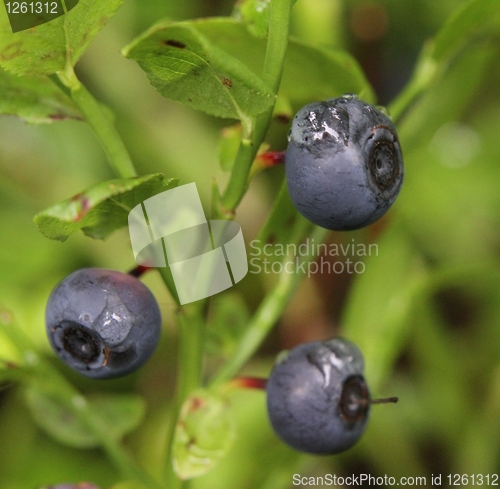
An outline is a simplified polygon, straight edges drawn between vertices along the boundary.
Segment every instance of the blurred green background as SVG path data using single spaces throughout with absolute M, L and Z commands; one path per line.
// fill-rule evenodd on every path
M 335 457 L 313 457 L 297 453 L 280 442 L 272 432 L 267 419 L 264 393 L 246 390 L 233 396 L 239 436 L 227 457 L 211 473 L 192 482 L 193 488 L 290 488 L 293 474 L 320 476 L 328 473 L 342 475 L 365 473 L 375 476 L 429 476 L 433 474 L 491 474 L 500 472 L 500 190 L 500 39 L 497 35 L 470 39 L 438 82 L 427 91 L 398 124 L 406 168 L 404 189 L 388 216 L 365 231 L 330 234 L 331 243 L 378 243 L 378 254 L 365 258 L 366 272 L 360 275 L 318 274 L 305 280 L 273 333 L 247 368 L 247 374 L 267 376 L 277 353 L 298 343 L 341 334 L 358 343 L 366 356 L 366 376 L 375 396 L 398 395 L 399 404 L 374 407 L 366 434 L 355 448 Z M 134 266 L 127 230 L 121 230 L 102 243 L 76 233 L 64 243 L 49 241 L 38 232 L 31 219 L 37 212 L 102 180 L 114 177 L 89 127 L 74 121 L 32 127 L 10 116 L 0 116 L 0 300 L 35 341 L 39 351 L 52 359 L 44 328 L 44 305 L 53 286 L 69 272 L 84 266 L 98 266 L 126 271 Z M 119 50 L 161 17 L 178 20 L 232 13 L 232 1 L 128 0 L 97 38 L 76 68 L 78 75 L 96 97 L 114 111 L 118 128 L 141 174 L 160 172 L 183 183 L 195 182 L 208 210 L 213 176 L 222 184 L 228 177 L 218 167 L 219 132 L 228 122 L 212 118 L 160 97 L 136 64 L 122 57 Z M 292 34 L 304 40 L 346 50 L 357 58 L 383 104 L 389 104 L 408 81 L 420 50 L 463 2 L 456 0 L 363 1 L 299 0 L 294 7 Z M 5 384 L 0 391 L 0 489 L 34 489 L 47 484 L 88 480 L 107 488 L 117 481 L 118 475 L 99 450 L 76 450 L 59 445 L 37 427 L 24 403 L 22 390 Z M 138 392 L 149 405 L 143 425 L 124 441 L 139 463 L 154 473 L 162 463 L 168 418 L 167 408 L 174 388 L 176 331 L 173 321 L 174 305 L 156 273 L 143 278 L 154 292 L 163 311 L 165 335 L 152 361 L 131 377 L 101 384 L 64 372 L 82 392 Z M 283 177 L 283 168 L 274 168 L 256 176 L 236 215 L 248 242 L 255 237 L 265 219 Z M 239 294 L 252 311 L 267 291 L 268 277 L 250 276 L 227 295 Z M 0 357 L 11 358 L 12 351 L 0 336 Z M 278 151 L 286 146 L 283 133 L 273 143 Z

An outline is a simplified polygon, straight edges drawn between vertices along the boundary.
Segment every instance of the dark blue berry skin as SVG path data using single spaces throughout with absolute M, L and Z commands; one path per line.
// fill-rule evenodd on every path
M 159 340 L 161 328 L 161 317 L 158 305 L 153 295 L 147 287 L 135 277 L 121 272 L 95 268 L 86 268 L 72 273 L 55 287 L 49 298 L 46 310 L 46 324 L 48 337 L 52 347 L 61 360 L 78 372 L 88 377 L 96 379 L 104 379 L 122 376 L 134 371 L 146 362 L 153 352 Z
M 361 352 L 354 344 L 344 339 L 334 339 L 303 344 L 291 350 L 274 366 L 266 386 L 268 414 L 274 431 L 287 444 L 300 451 L 317 454 L 333 454 L 346 450 L 357 442 L 365 428 L 369 412 L 369 392 L 363 377 L 364 362 Z
M 345 96 L 340 98 L 308 104 L 297 113 L 293 121 L 285 158 L 286 178 L 290 197 L 298 211 L 315 224 L 331 230 L 352 230 L 366 226 L 378 220 L 391 206 L 399 193 L 403 180 L 403 159 L 395 128 L 388 116 L 375 107 L 352 96 Z

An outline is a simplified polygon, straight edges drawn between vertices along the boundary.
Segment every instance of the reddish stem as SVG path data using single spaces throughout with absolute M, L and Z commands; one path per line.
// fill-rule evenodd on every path
M 141 276 L 153 268 L 143 265 L 137 265 L 136 267 L 128 272 L 128 274 L 137 278 L 141 277 Z
M 230 386 L 234 388 L 253 389 L 257 389 L 264 390 L 266 389 L 267 379 L 258 377 L 237 377 L 229 382 Z
M 258 155 L 256 159 L 260 164 L 263 168 L 267 168 L 281 164 L 285 163 L 285 151 L 269 151 Z

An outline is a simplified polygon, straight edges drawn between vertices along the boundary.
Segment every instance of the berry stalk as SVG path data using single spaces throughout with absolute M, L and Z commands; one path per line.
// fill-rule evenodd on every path
M 249 377 L 243 376 L 241 377 L 237 377 L 227 383 L 226 385 L 228 389 L 252 389 L 265 390 L 267 383 L 267 379 L 258 377 Z
M 399 398 L 398 397 L 387 397 L 389 398 L 371 399 L 367 403 L 371 405 L 376 404 L 397 403 L 399 400 Z
M 139 278 L 147 272 L 153 268 L 143 265 L 137 265 L 137 266 L 129 271 L 128 274 L 136 278 Z

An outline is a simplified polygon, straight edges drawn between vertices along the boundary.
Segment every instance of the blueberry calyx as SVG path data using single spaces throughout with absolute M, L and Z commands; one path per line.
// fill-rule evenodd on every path
M 392 144 L 385 142 L 377 143 L 371 153 L 369 162 L 372 175 L 380 189 L 384 190 L 390 186 L 394 181 L 398 172 L 397 167 L 394 163 L 395 158 L 394 151 L 394 147 Z
M 94 331 L 76 322 L 68 320 L 63 320 L 55 327 L 52 330 L 55 348 L 66 358 L 71 360 L 83 368 L 89 368 L 107 364 L 106 363 L 108 348 L 104 345 L 101 337 Z
M 387 125 L 377 125 L 372 129 L 372 133 L 368 139 L 366 145 L 366 149 L 368 154 L 367 163 L 367 172 L 373 189 L 377 188 L 381 192 L 381 197 L 389 199 L 397 188 L 396 183 L 400 174 L 400 168 L 401 152 L 396 134 Z M 393 186 L 396 189 L 392 190 Z
M 352 423 L 363 419 L 367 416 L 370 402 L 369 390 L 365 381 L 361 375 L 356 375 L 350 377 L 344 382 L 339 402 L 339 409 L 341 414 L 346 421 Z
M 63 346 L 66 352 L 83 362 L 88 364 L 91 363 L 97 359 L 100 353 L 99 345 L 93 335 L 86 331 L 79 324 L 78 326 L 74 326 L 64 329 L 63 338 Z

